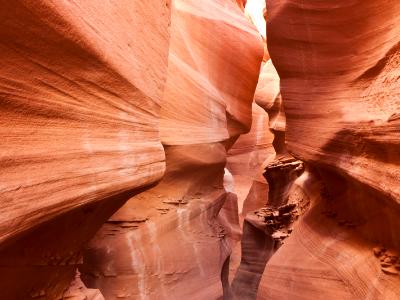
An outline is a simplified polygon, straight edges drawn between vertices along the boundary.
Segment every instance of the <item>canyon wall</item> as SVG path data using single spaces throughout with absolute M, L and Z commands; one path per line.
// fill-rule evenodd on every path
M 0 226 L 2 279 L 0 297 L 6 299 L 104 299 L 122 298 L 133 299 L 216 298 L 229 293 L 228 272 L 231 249 L 240 237 L 237 200 L 232 174 L 225 167 L 228 151 L 240 135 L 249 131 L 252 120 L 252 103 L 263 53 L 262 39 L 236 4 L 229 1 L 152 1 L 138 4 L 127 1 L 111 1 L 104 3 L 41 0 L 37 1 L 1 2 L 0 50 L 3 58 L 0 83 L 0 129 L 4 142 L 0 153 L 2 210 Z M 263 133 L 254 131 L 249 135 L 261 145 L 264 141 Z M 260 113 L 255 115 L 259 127 L 264 124 Z M 258 149 L 254 149 L 255 161 L 259 160 Z M 83 248 L 101 227 L 87 248 Z
M 303 171 L 304 166 L 301 162 L 295 159 L 286 151 L 285 140 L 285 117 L 279 85 L 279 77 L 271 61 L 267 60 L 262 67 L 254 99 L 257 104 L 265 110 L 266 119 L 263 131 L 270 131 L 271 143 L 268 156 L 264 157 L 264 161 L 257 163 L 258 168 L 253 170 L 254 179 L 246 197 L 242 210 L 243 224 L 243 233 L 240 245 L 240 255 L 236 249 L 232 260 L 237 266 L 236 270 L 230 270 L 233 276 L 232 285 L 232 294 L 234 299 L 255 299 L 264 270 L 268 261 L 293 230 L 294 223 L 303 212 L 308 203 L 297 197 L 290 197 L 293 191 L 293 182 Z M 238 173 L 243 172 L 243 166 Z M 237 261 L 240 256 L 240 262 Z
M 232 175 L 225 167 L 228 151 L 240 135 L 250 130 L 252 118 L 252 103 L 263 53 L 262 39 L 235 4 L 228 1 L 215 1 L 175 0 L 172 5 L 171 36 L 166 87 L 161 107 L 160 124 L 160 134 L 166 157 L 166 172 L 161 182 L 155 187 L 130 199 L 120 210 L 109 219 L 89 245 L 84 255 L 84 264 L 80 269 L 83 281 L 90 287 L 99 289 L 106 299 L 216 299 L 229 294 L 228 271 L 231 248 L 239 238 L 240 231 L 238 221 L 237 198 L 234 192 Z
M 347 0 L 329 1 L 267 0 L 266 11 L 261 0 L 201 0 L 146 1 L 112 0 L 108 1 L 0 0 L 0 136 L 3 142 L 0 151 L 0 299 L 237 299 L 399 299 L 400 290 L 400 156 L 400 1 Z M 263 15 L 267 20 L 267 37 L 264 30 Z
M 81 263 L 83 247 L 107 219 L 128 199 L 140 190 L 157 182 L 165 171 L 165 155 L 159 138 L 158 123 L 164 85 L 166 80 L 169 39 L 170 8 L 164 1 L 148 1 L 138 4 L 131 1 L 84 1 L 79 2 L 42 0 L 38 1 L 0 1 L 0 51 L 1 57 L 0 98 L 0 134 L 2 141 L 0 152 L 0 242 L 1 264 L 0 299 L 28 299 L 33 298 L 60 299 L 75 275 L 76 266 Z
M 245 216 L 248 211 L 252 209 L 248 207 L 254 205 L 258 201 L 263 204 L 258 204 L 257 208 L 265 204 L 267 197 L 267 190 L 265 190 L 258 196 L 254 200 L 248 201 L 249 195 L 253 195 L 252 189 L 256 189 L 257 183 L 266 183 L 265 179 L 262 175 L 264 162 L 269 158 L 274 157 L 275 153 L 272 145 L 273 139 L 273 135 L 269 129 L 269 121 L 268 115 L 260 106 L 253 102 L 252 109 L 252 113 L 253 117 L 251 129 L 249 133 L 241 135 L 232 147 L 228 152 L 227 168 L 233 176 L 235 192 L 237 194 L 239 202 L 239 214 Z
M 400 5 L 398 1 L 284 1 L 267 1 L 267 31 L 269 52 L 281 79 L 280 85 L 286 120 L 286 146 L 290 154 L 304 162 L 307 171 L 293 184 L 297 188 L 288 195 L 290 199 L 295 191 L 298 197 L 311 200 L 310 208 L 294 227 L 290 236 L 269 261 L 263 273 L 258 290 L 258 299 L 398 299 L 400 292 L 400 237 L 398 233 L 400 208 L 399 204 L 400 196 L 400 118 L 399 75 Z

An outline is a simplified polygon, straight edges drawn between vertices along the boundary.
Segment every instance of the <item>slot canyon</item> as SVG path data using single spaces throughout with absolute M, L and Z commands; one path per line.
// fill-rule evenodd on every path
M 0 0 L 0 300 L 119 300 L 400 300 L 400 176 L 400 0 Z

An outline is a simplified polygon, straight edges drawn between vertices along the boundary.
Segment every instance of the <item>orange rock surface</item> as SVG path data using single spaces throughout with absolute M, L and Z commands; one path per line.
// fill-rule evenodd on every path
M 251 189 L 254 182 L 260 182 L 265 183 L 265 179 L 262 175 L 263 170 L 262 166 L 267 158 L 273 157 L 275 154 L 272 144 L 274 135 L 270 132 L 268 122 L 268 114 L 259 106 L 253 102 L 253 119 L 251 129 L 249 133 L 241 135 L 232 147 L 228 152 L 227 168 L 233 176 L 235 192 L 237 194 L 239 202 L 239 214 L 245 215 L 249 210 L 246 201 Z M 262 203 L 267 202 L 267 192 L 256 199 Z M 257 208 L 262 205 L 261 203 Z
M 294 228 L 292 234 L 269 262 L 264 272 L 258 292 L 258 299 L 398 299 L 400 294 L 400 276 L 396 275 L 400 240 L 397 230 L 399 226 L 399 192 L 400 136 L 399 99 L 400 83 L 399 79 L 400 3 L 396 1 L 341 1 L 329 2 L 267 1 L 268 20 L 267 29 L 269 52 L 281 79 L 281 91 L 286 117 L 286 141 L 288 151 L 306 164 L 308 171 L 297 182 L 304 197 L 311 199 L 311 207 Z M 376 247 L 383 247 L 393 254 L 373 254 Z
M 41 299 L 131 300 L 179 299 L 218 300 L 400 299 L 400 70 L 400 2 L 396 0 L 309 1 L 285 0 L 268 1 L 258 0 L 159 0 L 141 1 L 119 0 L 34 0 L 0 1 L 0 210 L 0 300 Z
M 172 7 L 171 32 L 167 82 L 161 108 L 160 133 L 166 156 L 167 171 L 161 182 L 154 188 L 131 199 L 106 223 L 90 244 L 84 256 L 85 262 L 81 269 L 83 281 L 93 288 L 98 288 L 107 299 L 216 299 L 229 292 L 228 273 L 229 257 L 232 246 L 239 238 L 237 198 L 233 188 L 233 178 L 225 168 L 227 151 L 240 135 L 250 130 L 252 118 L 252 103 L 263 53 L 261 38 L 235 4 L 225 1 L 199 1 L 175 0 Z M 241 53 L 240 59 L 236 56 Z
M 6 275 L 0 281 L 0 299 L 27 299 L 31 297 L 60 298 L 74 276 L 76 265 L 81 262 L 80 254 L 83 246 L 118 208 L 141 188 L 151 185 L 161 178 L 165 169 L 165 155 L 159 138 L 158 123 L 164 85 L 166 80 L 169 37 L 170 8 L 162 1 L 148 1 L 139 4 L 128 1 L 39 1 L 0 1 L 0 52 L 1 56 L 0 99 L 0 134 L 2 141 L 0 152 L 0 211 L 1 273 Z M 148 39 L 155 39 L 158 43 L 149 43 Z

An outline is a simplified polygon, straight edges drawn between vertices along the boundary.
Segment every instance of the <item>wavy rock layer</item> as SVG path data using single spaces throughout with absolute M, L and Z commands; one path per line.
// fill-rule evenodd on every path
M 102 228 L 90 244 L 85 254 L 85 263 L 81 269 L 83 281 L 90 287 L 100 289 L 106 299 L 215 299 L 229 293 L 228 279 L 229 257 L 233 243 L 238 240 L 239 232 L 238 223 L 237 198 L 234 193 L 232 176 L 225 168 L 227 151 L 240 135 L 250 130 L 252 102 L 263 53 L 262 40 L 235 4 L 225 1 L 197 1 L 177 0 L 173 2 L 170 46 L 167 83 L 161 109 L 160 132 L 166 155 L 167 168 L 164 178 L 156 187 L 129 200 Z
M 76 267 L 81 261 L 81 251 L 84 245 L 104 222 L 131 196 L 160 179 L 165 169 L 164 152 L 159 139 L 158 125 L 160 104 L 166 77 L 169 36 L 170 8 L 162 1 L 147 1 L 143 3 L 128 1 L 45 1 L 0 1 L 0 52 L 1 56 L 0 97 L 0 135 L 3 141 L 0 153 L 0 243 L 0 269 L 3 276 L 0 281 L 0 299 L 28 299 L 32 297 L 59 299 L 74 277 Z
M 303 170 L 303 164 L 287 154 L 285 146 L 285 120 L 279 88 L 279 78 L 271 61 L 267 61 L 261 71 L 255 95 L 255 102 L 265 109 L 268 114 L 267 121 L 264 126 L 268 126 L 273 138 L 273 148 L 269 156 L 263 163 L 258 165 L 257 175 L 246 198 L 243 208 L 243 234 L 241 242 L 241 258 L 232 282 L 232 293 L 234 299 L 255 299 L 265 266 L 271 257 L 293 230 L 293 225 L 301 213 L 300 208 L 300 201 L 289 197 L 293 182 Z M 232 260 L 236 259 L 234 255 Z
M 237 195 L 239 204 L 239 220 L 241 225 L 243 225 L 244 218 L 249 211 L 252 211 L 264 205 L 267 201 L 268 187 L 266 180 L 262 175 L 264 162 L 275 155 L 272 145 L 273 136 L 268 129 L 268 115 L 263 109 L 253 102 L 253 120 L 250 132 L 239 137 L 228 153 L 227 167 L 233 175 L 234 183 L 234 190 Z M 243 228 L 243 235 L 240 243 L 236 244 L 231 255 L 229 269 L 231 283 L 239 267 L 241 258 L 241 248 L 245 242 L 257 243 L 257 240 L 246 240 L 247 235 L 246 228 Z M 247 248 L 259 249 L 251 246 Z
M 267 192 L 262 195 L 253 201 L 246 201 L 250 194 L 250 190 L 257 182 L 266 183 L 265 178 L 262 176 L 263 170 L 262 166 L 266 159 L 274 156 L 274 151 L 272 146 L 273 136 L 269 130 L 268 125 L 268 114 L 257 104 L 253 103 L 252 108 L 253 119 L 250 132 L 240 136 L 233 146 L 228 152 L 227 167 L 233 176 L 234 180 L 235 193 L 237 194 L 239 202 L 239 214 L 244 216 L 249 211 L 249 207 L 255 204 L 257 200 L 264 204 L 267 199 Z M 263 205 L 259 204 L 256 208 Z
M 304 161 L 311 177 L 302 183 L 302 192 L 311 199 L 311 208 L 298 223 L 285 243 L 271 259 L 264 272 L 258 292 L 258 299 L 397 299 L 400 292 L 400 265 L 399 261 L 400 237 L 398 233 L 400 208 L 399 172 L 400 154 L 399 81 L 400 2 L 396 1 L 337 1 L 333 2 L 291 1 L 267 2 L 269 52 L 281 79 L 281 91 L 286 117 L 286 139 L 288 151 L 296 157 Z
M 0 136 L 3 141 L 0 156 L 0 299 L 241 299 L 398 299 L 400 294 L 400 187 L 400 6 L 399 0 L 304 1 L 288 0 L 267 1 L 268 51 L 263 49 L 265 41 L 262 0 L 208 0 L 140 1 L 118 0 L 100 1 L 42 0 L 0 1 Z M 240 237 L 240 220 L 243 224 L 242 241 L 231 261 L 231 252 Z M 261 60 L 265 63 L 258 79 Z

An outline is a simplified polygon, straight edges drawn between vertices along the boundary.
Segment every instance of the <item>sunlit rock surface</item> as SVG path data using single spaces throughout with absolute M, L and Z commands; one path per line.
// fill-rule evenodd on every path
M 227 167 L 234 177 L 234 186 L 239 202 L 239 213 L 245 215 L 249 209 L 248 205 L 254 205 L 254 201 L 246 201 L 252 187 L 257 182 L 265 182 L 265 178 L 262 176 L 263 170 L 262 166 L 267 159 L 273 157 L 275 154 L 272 144 L 274 135 L 270 132 L 268 122 L 268 114 L 259 106 L 253 102 L 253 119 L 251 129 L 249 133 L 240 136 L 228 153 Z M 264 204 L 267 199 L 267 191 L 264 191 L 264 194 L 256 198 Z
M 286 118 L 286 136 L 287 150 L 297 158 L 304 161 L 313 178 L 302 182 L 303 190 L 311 200 L 311 208 L 294 228 L 293 232 L 269 262 L 264 272 L 258 292 L 258 299 L 397 299 L 400 294 L 399 258 L 400 242 L 399 229 L 400 172 L 400 118 L 399 75 L 400 5 L 399 1 L 339 1 L 331 2 L 267 1 L 268 20 L 267 29 L 269 52 L 281 79 L 281 92 Z
M 400 203 L 400 2 L 393 0 L 311 1 L 284 0 L 268 1 L 265 9 L 263 0 L 83 1 L 62 0 L 0 1 L 0 135 L 2 142 L 0 152 L 0 299 L 143 299 L 225 299 L 230 300 L 279 299 L 399 299 L 400 291 Z
M 254 99 L 257 104 L 264 108 L 265 120 L 264 128 L 259 131 L 270 131 L 271 148 L 265 149 L 269 155 L 265 156 L 264 161 L 257 163 L 258 169 L 253 171 L 254 180 L 243 205 L 242 216 L 244 217 L 242 237 L 240 247 L 236 247 L 232 257 L 232 265 L 236 265 L 236 270 L 231 266 L 232 282 L 232 299 L 239 299 L 248 300 L 256 298 L 259 285 L 267 262 L 282 244 L 292 231 L 293 224 L 298 218 L 300 214 L 297 201 L 290 201 L 289 196 L 294 180 L 303 172 L 303 164 L 292 157 L 287 153 L 285 145 L 285 118 L 279 86 L 279 77 L 270 60 L 263 65 L 259 78 Z M 243 172 L 243 166 L 238 172 Z
M 0 255 L 0 269 L 3 275 L 0 281 L 0 299 L 28 299 L 34 296 L 52 300 L 61 297 L 75 274 L 76 265 L 80 263 L 82 246 L 92 237 L 105 220 L 139 189 L 152 184 L 161 178 L 165 169 L 165 157 L 158 133 L 159 113 L 166 76 L 169 39 L 170 8 L 162 1 L 147 1 L 141 4 L 129 1 L 0 1 L 0 52 L 1 56 L 0 97 L 0 135 L 2 142 L 0 152 Z M 149 38 L 158 42 L 149 44 Z
M 252 118 L 252 103 L 263 53 L 261 37 L 235 4 L 225 1 L 178 1 L 173 2 L 168 77 L 161 110 L 160 132 L 166 155 L 166 173 L 160 184 L 154 188 L 131 199 L 106 223 L 90 244 L 84 256 L 85 262 L 81 270 L 83 280 L 88 287 L 100 289 L 106 299 L 215 299 L 229 293 L 228 275 L 230 250 L 239 237 L 237 199 L 232 175 L 225 168 L 227 151 L 240 135 L 250 130 Z

